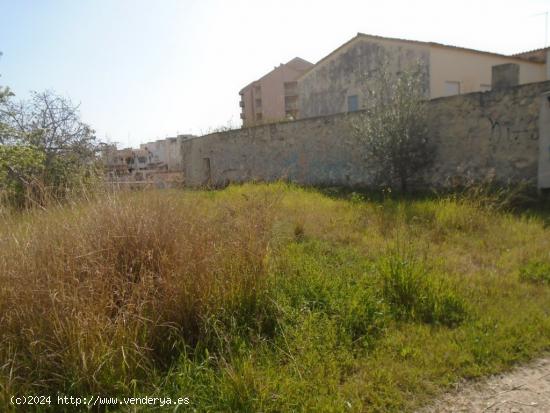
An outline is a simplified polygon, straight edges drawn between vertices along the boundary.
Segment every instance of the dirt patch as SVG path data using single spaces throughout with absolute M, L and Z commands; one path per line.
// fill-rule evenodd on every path
M 546 413 L 550 412 L 550 356 L 530 363 L 506 373 L 493 376 L 485 380 L 460 384 L 455 391 L 444 395 L 429 406 L 419 411 L 419 413 L 443 413 L 472 412 L 497 413 L 542 412 Z

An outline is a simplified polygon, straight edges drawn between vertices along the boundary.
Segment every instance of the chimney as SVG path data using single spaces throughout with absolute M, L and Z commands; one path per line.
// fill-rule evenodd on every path
M 501 89 L 516 86 L 519 84 L 519 65 L 515 63 L 506 63 L 508 64 L 503 64 L 492 66 L 492 90 Z

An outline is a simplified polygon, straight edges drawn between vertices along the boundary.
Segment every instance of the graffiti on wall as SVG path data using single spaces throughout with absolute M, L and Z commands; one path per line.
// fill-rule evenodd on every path
M 512 122 L 500 119 L 494 119 L 490 116 L 486 116 L 490 123 L 491 129 L 490 138 L 491 142 L 498 143 L 508 142 L 509 143 L 515 142 L 526 138 L 533 140 L 539 140 L 538 131 L 536 128 L 531 129 L 521 128 L 512 124 Z

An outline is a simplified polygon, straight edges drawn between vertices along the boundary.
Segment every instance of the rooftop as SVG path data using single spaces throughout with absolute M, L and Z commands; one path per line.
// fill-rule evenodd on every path
M 493 52 L 484 51 L 458 46 L 450 45 L 434 42 L 428 42 L 422 41 L 388 37 L 367 34 L 358 32 L 356 36 L 351 39 L 321 59 L 313 66 L 301 75 L 300 77 L 304 76 L 312 70 L 312 69 L 328 59 L 351 43 L 359 39 L 382 40 L 420 45 L 431 47 L 438 47 L 486 55 L 505 58 L 517 61 L 530 61 L 536 63 L 544 63 L 544 61 L 536 60 L 531 59 L 523 55 L 534 52 L 538 52 L 546 50 L 550 48 L 538 49 L 534 51 L 520 53 L 512 55 L 506 55 Z

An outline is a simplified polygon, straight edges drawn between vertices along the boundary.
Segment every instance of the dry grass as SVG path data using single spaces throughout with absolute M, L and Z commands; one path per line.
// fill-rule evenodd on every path
M 52 390 L 79 392 L 128 392 L 157 368 L 167 366 L 180 349 L 181 338 L 187 345 L 211 339 L 208 324 L 211 318 L 221 319 L 231 317 L 256 305 L 265 276 L 275 198 L 261 195 L 239 199 L 229 205 L 187 193 L 183 196 L 176 194 L 144 193 L 109 197 L 97 202 L 33 213 L 5 223 L 1 233 L 0 268 L 0 325 L 1 395 Z
M 7 399 L 14 394 L 119 395 L 189 396 L 196 411 L 411 411 L 457 380 L 501 371 L 550 349 L 550 287 L 546 280 L 550 256 L 549 212 L 508 214 L 481 196 L 473 197 L 440 196 L 429 199 L 370 199 L 356 194 L 343 198 L 281 184 L 236 186 L 220 191 L 158 191 L 100 196 L 92 200 L 18 214 L 5 213 L 0 219 L 0 410 L 14 410 Z

